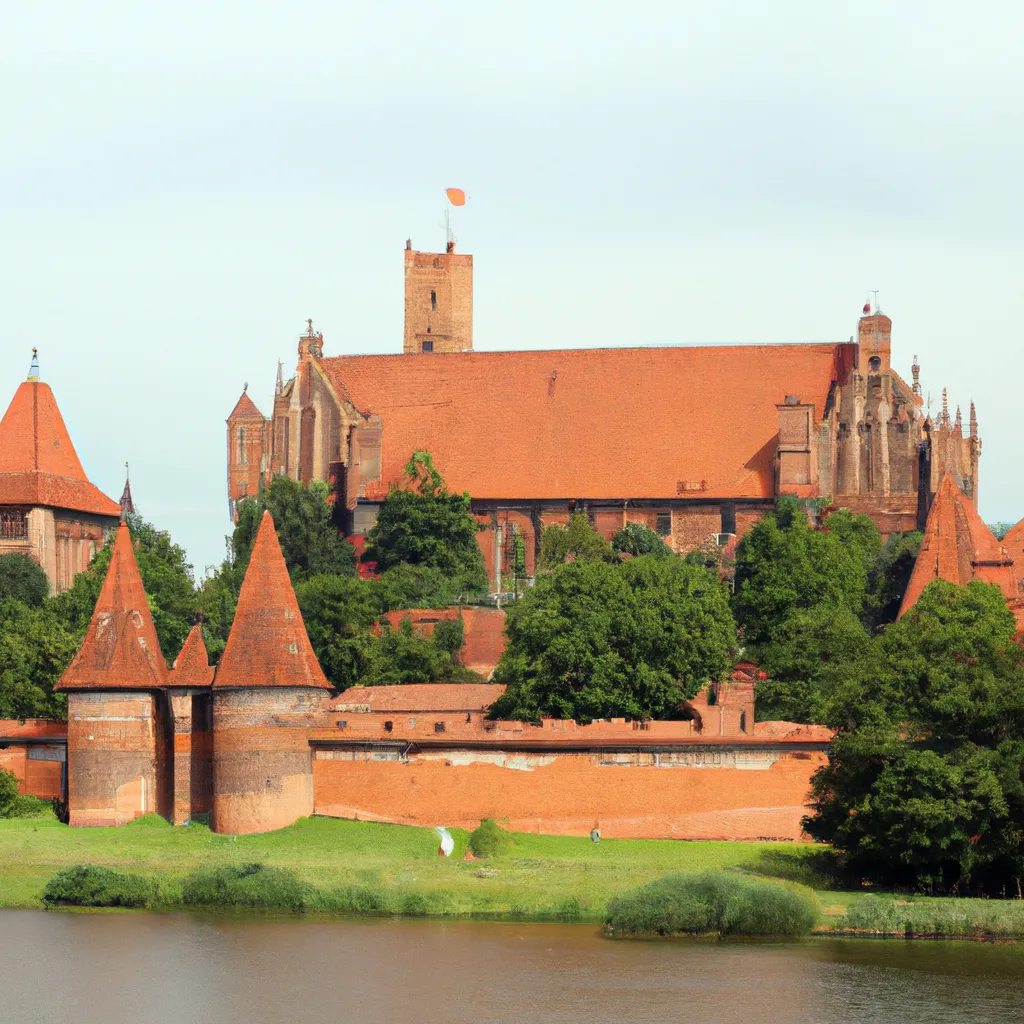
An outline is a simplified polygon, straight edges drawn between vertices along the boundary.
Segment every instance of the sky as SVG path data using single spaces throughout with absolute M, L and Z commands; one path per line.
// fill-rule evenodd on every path
M 660 344 L 847 340 L 871 292 L 893 321 L 893 365 L 906 379 L 915 353 L 935 412 L 947 386 L 952 409 L 976 401 L 982 440 L 979 507 L 987 522 L 1024 517 L 1018 412 L 1024 315 L 1024 60 L 1024 7 L 1017 3 L 732 1 L 536 2 L 195 2 L 152 4 L 37 0 L 5 8 L 0 60 L 0 408 L 27 373 L 34 345 L 90 479 L 116 500 L 128 461 L 139 510 L 185 547 L 199 577 L 223 559 L 227 533 L 225 420 L 243 388 L 269 414 L 278 358 L 290 372 L 307 316 L 323 331 L 325 355 L 402 351 L 404 239 L 423 251 L 443 247 L 444 188 L 463 187 L 470 202 L 452 215 L 459 251 L 475 255 L 474 348 L 488 350 Z

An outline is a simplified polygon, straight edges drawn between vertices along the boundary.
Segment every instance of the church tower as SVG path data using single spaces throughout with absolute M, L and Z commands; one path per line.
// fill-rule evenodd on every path
M 473 289 L 473 259 L 471 255 L 455 253 L 455 241 L 447 242 L 447 251 L 442 254 L 420 252 L 412 249 L 411 240 L 407 240 L 405 252 L 405 310 L 404 353 L 447 353 L 472 351 Z

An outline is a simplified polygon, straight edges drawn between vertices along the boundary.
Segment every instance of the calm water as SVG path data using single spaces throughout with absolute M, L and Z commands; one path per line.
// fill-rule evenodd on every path
M 416 922 L 209 921 L 186 916 L 96 915 L 0 911 L 0 1022 L 80 1024 L 318 1024 L 322 1022 L 583 1022 L 801 1022 L 1014 1022 L 1024 1020 L 1024 947 L 924 942 L 818 941 L 796 944 L 613 942 L 597 938 L 592 927 Z

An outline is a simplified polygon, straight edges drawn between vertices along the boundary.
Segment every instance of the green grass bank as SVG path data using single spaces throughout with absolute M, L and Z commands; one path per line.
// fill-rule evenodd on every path
M 724 870 L 800 883 L 816 890 L 821 907 L 818 929 L 863 933 L 1024 936 L 1024 902 L 883 896 L 832 890 L 828 851 L 812 844 L 603 840 L 596 845 L 587 838 L 513 834 L 505 852 L 487 860 L 465 861 L 468 833 L 452 829 L 456 845 L 452 858 L 438 857 L 438 838 L 432 829 L 311 817 L 273 833 L 236 837 L 217 835 L 201 824 L 175 828 L 152 816 L 118 828 L 70 829 L 51 817 L 0 820 L 0 907 L 39 908 L 46 884 L 56 872 L 78 865 L 93 865 L 150 878 L 167 905 L 179 904 L 182 882 L 194 872 L 257 863 L 294 872 L 300 880 L 324 891 L 348 890 L 356 895 L 352 909 L 449 917 L 470 916 L 506 919 L 603 922 L 610 899 L 667 875 Z

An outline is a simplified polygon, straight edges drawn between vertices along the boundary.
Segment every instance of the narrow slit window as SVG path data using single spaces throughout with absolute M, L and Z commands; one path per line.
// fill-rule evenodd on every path
M 437 307 L 437 302 L 436 291 L 432 289 L 430 293 L 431 309 L 436 311 Z

